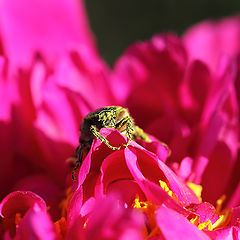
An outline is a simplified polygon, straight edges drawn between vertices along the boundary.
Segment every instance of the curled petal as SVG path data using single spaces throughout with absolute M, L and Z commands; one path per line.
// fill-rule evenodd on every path
M 50 218 L 46 211 L 42 211 L 38 204 L 34 204 L 34 206 L 30 209 L 28 211 L 25 215 L 21 221 L 17 230 L 15 238 L 16 240 L 25 239 L 30 239 L 49 240 L 54 240 L 56 239 L 56 235 L 53 223 Z
M 41 211 L 45 211 L 46 209 L 46 204 L 44 200 L 36 194 L 30 191 L 17 191 L 11 193 L 5 197 L 2 201 L 0 205 L 0 212 L 1 216 L 5 218 L 9 218 L 14 217 L 16 213 L 18 213 L 25 214 L 27 210 L 33 207 L 36 202 L 41 210 Z
M 180 214 L 170 209 L 163 206 L 161 206 L 157 209 L 156 216 L 156 220 L 159 227 L 161 231 L 164 236 L 164 239 L 171 240 L 173 239 L 180 240 L 184 239 L 189 240 L 195 239 L 198 240 L 210 240 L 210 238 L 196 227 L 196 226 L 191 223 Z
M 206 222 L 210 220 L 213 224 L 217 219 L 218 218 L 217 215 L 215 215 L 216 210 L 213 205 L 209 204 L 211 203 L 204 202 L 204 203 L 195 204 L 191 204 L 191 205 L 187 207 L 188 210 L 195 214 L 199 216 L 199 223 Z
M 158 160 L 156 156 L 154 157 L 153 155 L 149 155 L 149 153 L 144 151 L 144 150 L 140 151 L 140 149 L 134 149 L 131 147 L 128 148 L 132 150 L 125 149 L 126 159 L 128 162 L 130 167 L 131 165 L 137 160 L 140 165 L 142 161 L 148 162 L 148 165 L 151 161 L 153 165 L 154 160 L 158 165 L 160 171 L 161 170 L 158 174 L 158 180 L 162 180 L 159 178 L 164 174 L 170 185 L 171 189 L 181 203 L 185 206 L 186 206 L 192 203 L 199 203 L 197 196 L 193 193 L 191 189 L 186 186 L 175 174 L 169 167 L 161 161 Z M 157 168 L 148 166 L 150 170 L 148 171 L 143 167 L 146 163 L 141 167 L 142 171 L 141 176 L 145 171 L 149 176 L 150 172 L 152 176 L 153 173 L 152 170 Z M 134 169 L 138 172 L 140 173 L 139 168 L 137 171 L 136 166 Z M 130 160 L 128 160 L 128 156 Z

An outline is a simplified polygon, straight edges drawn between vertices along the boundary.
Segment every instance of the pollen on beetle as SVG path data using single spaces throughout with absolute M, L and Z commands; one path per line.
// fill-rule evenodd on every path
M 114 150 L 118 150 L 122 147 L 126 147 L 130 144 L 131 140 L 140 139 L 147 142 L 151 141 L 146 133 L 139 127 L 134 125 L 134 122 L 127 109 L 119 106 L 108 106 L 96 110 L 96 111 L 92 112 L 85 116 L 81 124 L 80 130 L 81 134 L 79 140 L 79 145 L 75 151 L 75 156 L 77 159 L 76 164 L 72 173 L 72 179 L 76 181 L 75 174 L 76 170 L 81 166 L 83 159 L 83 152 L 87 152 L 87 149 L 90 149 L 92 143 L 94 138 L 98 139 L 111 149 Z M 118 130 L 122 134 L 128 137 L 128 142 L 122 146 L 112 146 L 110 142 L 99 132 L 103 128 L 112 128 Z

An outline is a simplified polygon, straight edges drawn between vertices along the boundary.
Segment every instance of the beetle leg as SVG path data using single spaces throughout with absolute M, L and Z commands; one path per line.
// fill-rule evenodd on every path
M 92 125 L 90 128 L 90 129 L 94 136 L 102 142 L 104 142 L 110 149 L 115 150 L 119 150 L 121 146 L 117 147 L 111 146 L 108 140 L 98 132 L 96 126 Z
M 151 141 L 148 136 L 140 127 L 136 126 L 134 126 L 134 132 L 133 134 L 134 138 L 139 139 L 141 139 L 146 142 L 151 142 Z
M 75 175 L 76 170 L 78 169 L 82 162 L 82 153 L 85 146 L 83 143 L 80 148 L 80 146 L 78 146 L 74 154 L 74 156 L 77 152 L 78 154 L 78 158 L 76 162 L 76 164 L 72 172 L 72 179 L 75 180 L 76 180 Z

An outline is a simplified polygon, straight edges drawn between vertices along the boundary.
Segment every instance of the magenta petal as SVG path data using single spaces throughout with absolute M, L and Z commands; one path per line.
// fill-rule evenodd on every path
M 133 147 L 129 147 L 125 149 L 125 157 L 127 165 L 132 175 L 142 190 L 145 194 L 150 200 L 158 205 L 164 204 L 169 207 L 185 215 L 186 217 L 190 213 L 186 210 L 176 202 L 173 198 L 169 196 L 167 192 L 163 190 L 160 186 L 146 179 L 143 175 L 140 170 L 137 162 L 137 158 L 136 149 L 132 148 Z
M 145 126 L 155 118 L 161 115 L 163 111 L 167 110 L 169 114 L 175 114 L 175 107 L 179 104 L 176 100 L 176 96 L 178 95 L 178 88 L 183 78 L 183 73 L 187 60 L 186 53 L 179 38 L 173 34 L 163 34 L 154 36 L 151 40 L 134 44 L 127 49 L 124 54 L 117 62 L 114 68 L 114 73 L 112 79 L 113 92 L 114 92 L 117 99 L 126 104 L 137 123 L 141 126 Z
M 131 161 L 136 161 L 136 157 L 139 165 L 141 162 L 145 162 L 142 167 L 140 164 L 141 169 L 142 173 L 144 171 L 148 173 L 150 177 L 150 175 L 155 171 L 157 166 L 152 166 L 155 161 L 158 165 L 160 171 L 158 171 L 163 173 L 167 179 L 173 192 L 177 197 L 180 203 L 184 206 L 190 205 L 192 203 L 199 203 L 199 199 L 197 197 L 188 186 L 184 184 L 168 166 L 157 158 L 157 157 L 152 154 L 151 154 L 145 150 L 141 150 L 137 148 L 133 149 L 131 146 L 128 148 L 132 150 L 125 149 L 126 158 L 127 160 L 127 157 L 133 158 L 134 156 L 134 160 L 131 159 Z M 149 167 L 148 172 L 144 169 L 144 165 L 146 165 L 146 163 L 150 163 L 151 161 L 152 163 Z M 161 177 L 164 175 L 160 174 L 159 173 L 157 181 L 162 180 Z M 133 154 L 134 151 L 135 154 Z
M 20 223 L 16 233 L 16 240 L 25 239 L 30 239 L 49 240 L 55 240 L 56 236 L 54 227 L 53 223 L 50 218 L 46 211 L 44 211 L 40 208 L 38 204 L 35 204 L 32 208 L 28 210 L 28 211 L 23 218 Z
M 87 22 L 83 5 L 83 1 L 66 1 L 62 0 L 58 1 L 54 0 L 46 1 L 47 0 L 35 1 L 28 0 L 20 1 L 7 1 L 3 0 L 0 8 L 1 36 L 3 39 L 3 47 L 7 55 L 12 63 L 25 67 L 30 65 L 33 57 L 36 52 L 41 52 L 47 59 L 50 63 L 58 58 L 63 53 L 70 49 L 72 47 L 76 47 L 77 45 L 84 50 L 95 52 L 93 41 Z M 18 39 L 16 44 L 16 35 Z
M 84 219 L 82 217 L 78 216 L 74 221 L 72 225 L 73 226 L 69 226 L 68 229 L 65 239 L 66 240 L 86 240 L 85 232 L 83 227 L 84 225 Z
M 104 159 L 101 169 L 101 180 L 100 180 L 103 186 L 104 192 L 106 194 L 108 194 L 112 192 L 114 193 L 118 193 L 124 203 L 126 203 L 131 206 L 135 199 L 137 195 L 143 201 L 147 200 L 146 199 L 142 191 L 136 182 L 133 178 L 124 160 L 124 151 L 120 150 L 114 152 Z
M 157 209 L 156 214 L 156 220 L 159 227 L 166 240 L 173 240 L 171 239 L 178 240 L 199 240 L 210 240 L 210 238 L 196 227 L 196 226 L 189 222 L 188 220 L 178 213 L 170 209 L 163 206 L 161 206 Z
M 36 194 L 32 192 L 28 191 L 17 191 L 11 193 L 5 197 L 2 201 L 0 205 L 0 213 L 2 217 L 9 218 L 14 217 L 16 213 L 19 213 L 24 214 L 27 210 L 31 208 L 37 203 L 42 212 L 46 210 L 46 204 L 43 199 Z
M 183 37 L 183 40 L 191 59 L 199 59 L 207 63 L 213 69 L 215 69 L 219 63 L 221 56 L 225 54 L 233 57 L 238 54 L 240 49 L 239 44 L 239 32 L 240 20 L 239 15 L 235 17 L 231 17 L 218 21 L 205 21 L 195 25 L 186 32 Z
M 82 187 L 79 187 L 74 193 L 70 201 L 68 208 L 67 221 L 69 226 L 71 226 L 74 222 L 75 220 L 79 218 L 82 205 L 82 197 L 83 199 Z
M 236 188 L 231 196 L 230 201 L 229 199 L 228 207 L 231 208 L 237 206 L 239 206 L 240 204 L 240 182 L 239 182 Z
M 118 200 L 119 198 L 114 195 L 109 195 L 105 198 L 97 201 L 95 206 L 90 216 L 89 217 L 88 222 L 86 228 L 86 239 L 130 239 L 126 237 L 127 233 L 131 232 L 130 236 L 134 236 L 133 240 L 134 239 L 138 240 L 142 239 L 141 234 L 142 234 L 141 229 L 144 225 L 144 219 L 142 213 L 136 212 L 132 209 L 122 207 Z
M 192 168 L 193 161 L 192 158 L 188 157 L 185 157 L 181 162 L 178 169 L 177 170 L 177 175 L 184 180 L 185 180 L 190 176 Z
M 13 190 L 30 191 L 34 192 L 34 193 L 43 198 L 46 203 L 47 206 L 52 206 L 49 210 L 49 212 L 53 218 L 54 219 L 60 218 L 59 217 L 60 212 L 59 205 L 60 201 L 63 199 L 64 195 L 62 189 L 53 182 L 49 177 L 42 175 L 31 175 L 29 176 L 24 178 L 17 182 L 14 187 Z
M 235 208 L 234 208 L 232 213 L 230 222 L 230 226 L 236 226 L 240 228 L 240 206 Z
M 192 203 L 199 203 L 199 199 L 197 197 L 188 186 L 181 181 L 170 168 L 169 168 L 163 163 L 159 161 L 158 162 L 159 166 L 164 173 L 169 182 L 170 185 L 172 190 L 177 197 L 180 202 L 185 206 L 186 206 Z
M 213 239 L 216 240 L 236 240 L 240 239 L 240 231 L 238 227 L 226 227 L 228 228 L 218 229 L 220 230 L 210 231 L 206 233 Z
M 206 222 L 210 219 L 213 224 L 218 218 L 217 214 L 216 216 L 215 214 L 216 210 L 213 205 L 209 204 L 211 203 L 203 202 L 205 203 L 193 204 L 186 208 L 193 213 L 199 216 L 199 223 Z
M 169 156 L 171 151 L 170 151 L 169 147 L 165 144 L 161 142 L 156 138 L 153 136 L 149 135 L 151 142 L 139 141 L 139 142 L 143 147 L 152 152 L 156 154 L 161 161 L 165 162 Z

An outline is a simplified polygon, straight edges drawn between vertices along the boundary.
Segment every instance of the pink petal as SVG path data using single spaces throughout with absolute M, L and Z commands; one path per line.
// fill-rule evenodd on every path
M 30 208 L 21 221 L 17 230 L 15 239 L 17 240 L 24 239 L 29 239 L 50 240 L 55 240 L 56 236 L 54 227 L 53 223 L 50 218 L 50 216 L 45 212 L 47 211 L 42 211 L 38 204 L 35 204 L 31 209 Z
M 23 214 L 29 209 L 33 207 L 36 202 L 42 211 L 46 211 L 46 204 L 43 199 L 36 194 L 32 192 L 28 191 L 15 191 L 6 196 L 2 201 L 0 205 L 0 213 L 2 217 L 9 218 L 14 217 L 16 213 L 20 213 Z
M 0 9 L 0 13 L 1 30 L 4 50 L 12 63 L 18 65 L 25 67 L 30 65 L 34 55 L 37 52 L 41 52 L 47 58 L 47 62 L 53 62 L 63 53 L 73 47 L 79 46 L 84 51 L 89 51 L 95 54 L 95 50 L 91 33 L 90 33 L 86 18 L 85 11 L 82 1 L 63 1 L 65 0 L 57 1 L 53 0 L 49 1 L 33 1 L 26 0 L 22 1 L 2 1 Z M 16 45 L 16 35 L 18 40 Z
M 179 85 L 182 81 L 183 73 L 186 63 L 186 53 L 179 39 L 175 35 L 169 34 L 162 34 L 154 37 L 149 41 L 135 44 L 129 47 L 121 58 L 117 62 L 114 68 L 114 73 L 112 77 L 112 86 L 116 96 L 119 101 L 126 103 L 132 115 L 140 126 L 145 126 L 153 119 L 161 115 L 164 110 L 168 110 L 168 114 L 174 113 L 176 105 L 178 105 L 178 101 L 175 101 L 177 95 Z
M 101 177 L 101 182 L 103 185 L 103 190 L 105 194 L 108 194 L 112 192 L 114 193 L 118 193 L 124 203 L 127 203 L 128 206 L 131 206 L 133 204 L 134 200 L 138 195 L 141 200 L 141 201 L 145 201 L 146 199 L 141 189 L 133 178 L 124 160 L 124 152 L 123 150 L 119 150 L 114 152 L 104 159 L 101 169 L 102 176 Z
M 192 158 L 188 157 L 185 157 L 181 162 L 179 168 L 177 170 L 177 176 L 178 176 L 184 180 L 185 180 L 190 176 L 192 168 L 193 161 Z
M 68 231 L 67 231 L 65 239 L 68 240 L 86 240 L 86 236 L 84 229 L 84 219 L 79 216 L 73 221 L 72 225 L 73 224 L 72 226 L 69 225 Z
M 226 227 L 228 228 L 218 229 L 220 230 L 210 231 L 206 233 L 213 239 L 216 240 L 232 240 L 239 239 L 240 237 L 240 233 L 239 228 L 235 227 Z
M 48 210 L 50 214 L 53 219 L 58 219 L 60 216 L 60 212 L 59 205 L 60 201 L 64 198 L 64 195 L 62 189 L 53 182 L 49 177 L 42 175 L 29 175 L 16 183 L 13 189 L 15 191 L 29 191 L 33 192 L 42 198 L 43 198 L 47 205 L 52 207 Z
M 205 203 L 193 204 L 187 207 L 188 210 L 197 215 L 200 217 L 199 220 L 200 223 L 209 221 L 210 219 L 213 224 L 218 218 L 218 217 L 216 214 L 215 216 L 216 210 L 213 205 L 209 204 L 211 203 L 203 202 Z
M 70 226 L 75 223 L 73 222 L 75 221 L 79 218 L 82 205 L 83 194 L 82 191 L 82 187 L 79 187 L 77 191 L 75 191 L 70 201 L 68 208 L 67 221 L 69 226 Z
M 2 232 L 9 232 L 11 236 L 15 235 L 16 227 L 16 225 L 15 220 L 16 214 L 20 214 L 20 217 L 23 217 L 27 211 L 28 212 L 36 203 L 41 211 L 46 211 L 46 204 L 43 199 L 36 194 L 32 192 L 28 191 L 16 191 L 7 195 L 2 201 L 0 205 L 0 214 L 3 219 L 0 221 L 2 222 L 0 227 L 3 227 Z
M 239 206 L 240 204 L 240 181 L 237 186 L 234 190 L 229 200 L 229 202 L 227 206 L 230 208 L 237 206 Z
M 180 212 L 185 215 L 186 215 L 190 214 L 176 202 L 173 198 L 169 196 L 167 192 L 163 190 L 160 186 L 145 178 L 141 171 L 137 162 L 137 158 L 136 149 L 131 147 L 129 147 L 125 149 L 125 157 L 127 164 L 128 167 L 131 173 L 138 184 L 147 197 L 149 199 L 158 205 L 164 204 L 169 207 L 176 210 L 176 211 Z
M 187 66 L 183 82 L 179 89 L 180 93 L 179 99 L 181 103 L 181 108 L 180 110 L 183 118 L 187 121 L 190 126 L 193 126 L 198 123 L 207 100 L 207 96 L 209 95 L 210 90 L 213 83 L 213 76 L 210 71 L 207 65 L 203 62 L 196 60 L 193 61 Z
M 197 197 L 175 174 L 170 168 L 161 161 L 158 160 L 154 155 L 150 157 L 145 151 L 140 151 L 138 148 L 137 151 L 131 147 L 129 147 L 136 155 L 130 152 L 130 150 L 126 149 L 125 150 L 125 154 L 130 154 L 125 156 L 130 158 L 132 160 L 125 159 L 129 162 L 137 159 L 139 166 L 142 172 L 140 173 L 142 174 L 156 183 L 158 183 L 159 180 L 164 179 L 165 181 L 164 176 L 165 176 L 170 185 L 171 189 L 181 203 L 185 206 L 186 206 L 192 203 L 199 203 L 199 201 Z M 154 166 L 154 162 L 158 164 L 158 166 Z M 138 171 L 140 170 L 134 169 Z M 159 169 L 157 172 L 158 167 Z
M 151 152 L 155 153 L 161 161 L 165 162 L 169 156 L 171 151 L 170 150 L 167 145 L 161 142 L 156 138 L 154 136 L 148 135 L 151 141 L 152 142 L 138 141 L 137 141 L 138 143 Z
M 128 209 L 121 207 L 117 200 L 119 198 L 113 195 L 108 195 L 108 197 L 104 199 L 100 200 L 96 203 L 95 207 L 90 216 L 86 228 L 86 239 L 123 239 L 130 239 L 126 237 L 127 233 L 132 233 L 130 234 L 135 237 L 132 239 L 142 239 L 141 234 L 141 229 L 144 225 L 144 220 L 142 215 L 138 212 L 133 211 L 132 209 Z
M 232 213 L 231 218 L 229 225 L 231 226 L 235 226 L 240 227 L 240 206 L 235 208 L 234 208 Z
M 157 209 L 156 216 L 157 223 L 161 231 L 164 236 L 164 239 L 169 240 L 175 239 L 178 240 L 186 239 L 187 240 L 197 239 L 210 240 L 210 238 L 196 227 L 196 226 L 191 223 L 180 214 L 166 207 L 162 206 L 161 206 Z
M 184 43 L 187 49 L 191 59 L 199 59 L 208 64 L 212 69 L 216 68 L 222 55 L 228 55 L 232 57 L 236 56 L 240 50 L 239 43 L 239 39 L 240 35 L 239 31 L 240 21 L 239 16 L 226 18 L 218 21 L 205 21 L 195 25 L 186 32 L 183 37 Z

